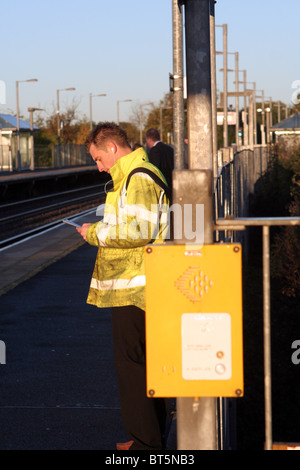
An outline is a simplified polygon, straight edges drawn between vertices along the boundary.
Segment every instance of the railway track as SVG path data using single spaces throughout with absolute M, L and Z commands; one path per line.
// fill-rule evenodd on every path
M 82 213 L 103 203 L 105 199 L 105 185 L 102 184 L 67 191 L 7 204 L 0 204 L 0 248 L 21 239 L 30 234 L 36 233 L 56 224 L 60 223 L 62 218 L 71 216 L 75 214 Z

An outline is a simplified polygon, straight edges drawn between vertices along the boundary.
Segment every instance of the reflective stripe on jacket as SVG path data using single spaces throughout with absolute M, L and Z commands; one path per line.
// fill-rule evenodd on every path
M 114 185 L 113 190 L 108 193 L 106 198 L 103 221 L 92 224 L 87 231 L 87 242 L 99 247 L 87 302 L 100 307 L 134 305 L 145 310 L 145 293 L 144 246 L 150 243 L 163 243 L 167 235 L 168 229 L 168 217 L 169 201 L 163 189 L 147 174 L 141 171 L 132 175 L 126 192 L 126 183 L 129 173 L 134 169 L 140 167 L 147 168 L 156 173 L 164 183 L 166 181 L 160 171 L 150 163 L 144 150 L 140 148 L 119 159 L 110 170 Z

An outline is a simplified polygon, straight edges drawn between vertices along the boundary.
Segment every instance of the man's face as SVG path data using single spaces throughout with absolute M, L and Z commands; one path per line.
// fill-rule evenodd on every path
M 100 149 L 98 148 L 93 144 L 91 144 L 89 151 L 93 159 L 97 165 L 99 172 L 106 171 L 104 172 L 110 173 L 110 169 L 114 164 L 116 160 L 115 155 L 108 145 L 107 150 Z
M 152 140 L 152 139 L 146 137 L 146 143 L 149 149 L 151 149 L 154 143 Z

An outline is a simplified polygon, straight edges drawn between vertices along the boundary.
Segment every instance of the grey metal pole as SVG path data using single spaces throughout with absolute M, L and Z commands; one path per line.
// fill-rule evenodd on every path
M 249 134 L 248 141 L 250 149 L 253 150 L 254 140 L 254 110 L 253 103 L 255 100 L 254 96 L 254 92 L 250 92 L 248 96 L 249 96 L 249 126 L 248 124 Z
M 58 145 L 60 142 L 60 112 L 59 95 L 59 89 L 57 89 L 57 129 L 58 141 Z
M 33 125 L 33 112 L 36 111 L 44 111 L 42 110 L 44 109 L 40 108 L 31 107 L 27 109 L 30 114 L 30 127 L 31 145 L 30 166 L 30 170 L 35 170 L 35 166 L 34 155 L 35 154 L 34 149 L 34 144 Z
M 270 115 L 271 109 L 270 107 L 266 109 L 266 135 L 267 145 L 271 144 L 270 143 Z
M 57 89 L 57 143 L 58 161 L 58 165 L 60 169 L 62 165 L 61 156 L 61 141 L 60 122 L 60 114 L 59 95 L 59 89 Z
M 17 148 L 16 163 L 18 171 L 20 169 L 21 169 L 20 147 L 20 136 L 19 117 L 19 83 L 20 82 L 16 81 L 16 99 L 17 119 Z
M 247 146 L 248 146 L 249 142 L 248 132 L 247 113 L 247 97 L 245 94 L 244 99 L 244 145 Z M 246 92 L 247 87 L 246 74 L 246 70 L 243 71 L 244 79 L 244 92 Z
M 266 144 L 265 131 L 265 113 L 264 96 L 264 92 L 262 89 L 262 145 L 264 145 Z
M 265 450 L 272 450 L 272 402 L 271 379 L 271 332 L 270 309 L 270 255 L 269 226 L 263 226 L 263 309 L 264 327 L 263 325 L 264 333 L 264 376 L 265 398 Z
M 174 172 L 175 176 L 173 180 L 174 202 L 183 203 L 189 197 L 193 198 L 194 204 L 204 204 L 205 208 L 204 235 L 204 243 L 213 243 L 212 191 L 213 181 L 212 121 L 210 39 L 210 0 L 186 0 L 185 7 L 186 57 L 187 84 L 188 121 L 189 161 L 189 170 Z M 180 397 L 177 401 L 177 435 L 178 449 L 185 450 L 217 450 L 217 436 L 216 421 L 217 399 L 209 397 L 203 397 L 196 399 L 188 397 L 184 398 Z
M 33 113 L 34 109 L 33 108 L 29 108 L 30 116 L 30 137 L 31 143 L 30 162 L 30 170 L 34 171 L 35 167 L 34 158 L 34 146 L 33 127 Z
M 270 129 L 273 125 L 273 117 L 272 112 L 273 114 L 273 107 L 272 98 L 271 96 L 269 101 L 270 113 L 270 119 L 269 123 Z
M 223 145 L 225 148 L 228 147 L 228 91 L 228 57 L 227 36 L 228 36 L 227 31 L 227 24 L 223 24 L 223 57 L 224 79 L 224 109 L 223 132 Z
M 174 84 L 173 107 L 173 126 L 174 148 L 174 165 L 175 169 L 184 169 L 184 114 L 183 83 L 183 31 L 182 8 L 178 3 L 178 0 L 173 0 L 172 7 L 173 29 L 173 70 Z
M 21 169 L 21 163 L 20 144 L 20 135 L 19 116 L 19 83 L 26 82 L 35 82 L 39 80 L 35 78 L 34 79 L 30 79 L 18 81 L 16 81 L 16 98 L 17 118 L 17 169 Z
M 238 135 L 239 131 L 239 98 L 238 94 L 239 90 L 239 53 L 237 52 L 235 52 L 235 72 L 236 92 L 237 93 L 236 100 L 236 144 L 238 147 L 238 143 L 239 137 Z
M 89 96 L 90 98 L 90 130 L 92 130 L 92 98 L 95 97 L 104 97 L 108 95 L 104 94 L 99 94 L 93 95 L 91 92 Z
M 117 101 L 117 125 L 119 125 L 119 103 L 124 102 L 132 102 L 132 99 L 123 99 L 125 100 L 121 100 Z M 106 94 L 102 94 L 100 95 L 96 95 L 99 96 L 106 96 Z M 140 109 L 140 113 L 141 113 L 141 108 Z M 141 115 L 140 114 L 140 119 L 141 119 Z M 139 106 L 141 107 L 141 105 Z
M 213 159 L 214 181 L 215 182 L 218 176 L 218 152 L 217 129 L 217 102 L 216 69 L 216 55 L 215 32 L 215 0 L 210 0 L 210 40 L 211 62 L 211 98 L 212 106 L 211 104 L 212 112 L 212 137 Z
M 189 168 L 194 169 L 204 168 L 212 170 L 212 135 L 211 84 L 210 41 L 209 6 L 209 0 L 186 0 L 185 11 L 186 46 L 187 90 L 187 98 L 188 108 L 187 112 L 188 126 L 189 154 Z
M 253 103 L 253 107 L 254 129 L 254 144 L 257 145 L 257 105 L 256 86 L 256 82 L 253 82 L 253 88 L 254 92 L 253 96 L 254 100 Z

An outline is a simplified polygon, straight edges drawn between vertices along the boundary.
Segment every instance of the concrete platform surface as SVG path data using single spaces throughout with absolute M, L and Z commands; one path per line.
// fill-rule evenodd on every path
M 117 384 L 114 369 L 110 317 L 110 310 L 98 308 L 85 304 L 95 259 L 98 248 L 82 244 L 79 234 L 72 227 L 64 225 L 59 228 L 0 252 L 1 279 L 0 314 L 0 339 L 5 345 L 5 364 L 0 364 L 0 450 L 116 450 L 116 442 L 127 440 L 122 423 Z M 92 219 L 89 215 L 81 223 Z

